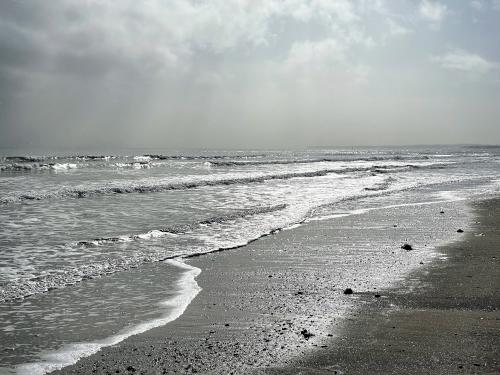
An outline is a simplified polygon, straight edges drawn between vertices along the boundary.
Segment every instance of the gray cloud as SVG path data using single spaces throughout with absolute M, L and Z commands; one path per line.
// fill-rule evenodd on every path
M 7 0 L 0 3 L 0 145 L 82 146 L 229 147 L 281 147 L 326 144 L 417 143 L 456 141 L 483 140 L 463 123 L 462 138 L 457 139 L 453 125 L 469 118 L 465 113 L 480 113 L 485 129 L 498 119 L 498 111 L 493 103 L 499 96 L 499 78 L 496 60 L 493 33 L 484 34 L 484 44 L 472 54 L 466 44 L 468 28 L 476 27 L 482 32 L 480 18 L 477 27 L 463 19 L 460 31 L 449 31 L 447 24 L 452 15 L 465 13 L 471 5 L 445 1 L 400 2 L 355 0 L 297 0 L 239 1 L 215 0 L 204 2 L 184 0 L 138 2 L 130 0 L 120 2 L 59 0 L 47 2 L 32 0 Z M 482 73 L 474 81 L 443 75 L 443 68 Z M 475 97 L 457 92 L 457 83 L 466 93 L 468 85 L 474 85 Z M 474 17 L 488 17 L 487 12 L 476 12 Z M 414 126 L 427 131 L 415 133 Z M 490 143 L 493 136 L 483 138 Z

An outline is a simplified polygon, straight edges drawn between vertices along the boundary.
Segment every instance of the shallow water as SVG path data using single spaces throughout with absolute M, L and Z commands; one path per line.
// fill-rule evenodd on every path
M 449 201 L 499 192 L 500 148 L 428 147 L 403 149 L 321 150 L 298 152 L 138 152 L 133 153 L 117 152 L 102 157 L 94 155 L 44 155 L 40 157 L 5 155 L 0 164 L 0 296 L 3 300 L 0 311 L 0 334 L 5 347 L 0 354 L 3 368 L 36 360 L 77 340 L 88 342 L 100 340 L 164 314 L 170 307 L 157 305 L 180 295 L 177 283 L 187 270 L 157 261 L 239 246 L 281 228 L 291 227 L 306 220 L 313 220 L 354 213 L 361 215 L 384 199 L 385 204 L 403 205 L 423 201 Z M 100 337 L 86 337 L 88 326 L 103 326 Z M 147 279 L 151 265 L 155 265 L 154 277 Z M 103 288 L 96 294 L 93 284 Z M 126 308 L 120 308 L 122 301 L 127 301 Z M 34 337 L 28 342 L 20 337 Z M 156 264 L 163 264 L 159 273 Z M 158 273 L 164 278 L 158 283 Z

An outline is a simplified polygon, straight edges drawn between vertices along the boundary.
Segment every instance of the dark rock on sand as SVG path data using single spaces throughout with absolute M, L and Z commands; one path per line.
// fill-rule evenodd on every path
M 406 243 L 402 245 L 401 248 L 408 251 L 413 250 L 413 248 L 410 244 Z
M 303 337 L 307 340 L 311 337 L 315 335 L 314 334 L 310 332 L 306 329 L 302 329 L 300 333 L 301 333 Z
M 464 231 L 462 229 L 458 229 L 457 232 L 458 233 L 463 233 Z
M 350 288 L 346 288 L 343 293 L 346 295 L 350 295 L 353 294 L 353 290 Z

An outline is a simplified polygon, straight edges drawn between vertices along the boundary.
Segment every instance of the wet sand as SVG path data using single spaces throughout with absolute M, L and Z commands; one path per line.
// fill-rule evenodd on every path
M 435 244 L 435 239 L 419 229 L 415 207 L 399 212 L 387 211 L 336 220 L 334 228 L 331 221 L 312 223 L 262 239 L 242 249 L 212 254 L 189 260 L 190 264 L 204 270 L 196 280 L 203 289 L 179 319 L 167 325 L 127 339 L 56 373 L 64 374 L 115 373 L 159 374 L 164 373 L 284 373 L 307 374 L 346 373 L 494 373 L 498 370 L 500 324 L 498 263 L 500 240 L 500 199 L 474 205 L 479 221 L 463 234 L 456 233 L 455 225 L 446 229 L 446 236 L 463 240 L 441 248 L 448 259 L 428 261 L 427 253 L 418 249 L 408 252 L 399 248 L 402 240 L 412 238 L 423 246 Z M 385 268 L 395 274 L 406 267 L 416 268 L 407 278 L 394 280 L 392 288 L 388 288 L 383 276 Z M 375 233 L 387 242 L 387 247 L 372 249 L 366 241 L 366 233 Z M 332 245 L 346 248 L 346 257 L 341 265 L 329 256 Z M 460 221 L 461 205 L 444 206 L 446 214 Z M 349 251 L 365 251 L 362 264 L 350 263 Z M 379 264 L 380 251 L 394 254 L 394 262 Z M 346 287 L 354 288 L 354 295 L 343 295 Z M 362 273 L 368 268 L 374 273 L 369 277 Z M 440 215 L 435 206 L 429 209 Z
M 429 269 L 412 275 L 413 280 L 421 280 L 421 285 L 413 290 L 403 287 L 385 292 L 377 303 L 368 305 L 361 310 L 360 314 L 343 326 L 341 334 L 330 347 L 294 362 L 293 366 L 270 372 L 274 374 L 366 374 L 370 373 L 387 374 L 500 374 L 500 199 L 475 203 L 474 208 L 478 216 L 469 232 L 462 241 L 440 248 L 449 257 L 447 261 L 433 263 Z

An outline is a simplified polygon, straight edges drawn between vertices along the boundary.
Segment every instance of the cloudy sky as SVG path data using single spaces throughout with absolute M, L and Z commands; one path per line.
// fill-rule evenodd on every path
M 338 145 L 460 143 L 500 143 L 500 0 L 118 0 L 1 0 L 0 5 L 0 147 L 226 147 L 293 147 Z

